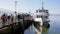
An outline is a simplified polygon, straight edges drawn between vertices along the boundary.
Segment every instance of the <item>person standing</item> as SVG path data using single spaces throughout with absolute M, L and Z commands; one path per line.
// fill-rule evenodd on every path
M 10 16 L 11 15 L 7 16 L 7 20 L 10 25 Z
M 1 18 L 2 20 L 2 25 L 5 26 L 6 21 L 6 17 L 5 13 L 4 13 Z
M 14 17 L 11 13 L 11 24 L 13 24 Z

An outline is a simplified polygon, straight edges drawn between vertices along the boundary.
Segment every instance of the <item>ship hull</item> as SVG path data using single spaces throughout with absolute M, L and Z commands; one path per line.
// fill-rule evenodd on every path
M 35 22 L 34 24 L 34 28 L 35 34 L 42 34 L 42 32 L 44 29 L 45 27 L 45 30 L 50 27 L 50 24 L 47 22 L 43 23 L 43 26 L 40 25 L 40 22 Z
M 43 18 L 34 18 L 35 23 L 36 22 L 39 22 L 40 26 L 42 26 L 48 24 L 48 22 L 51 22 L 47 19 Z

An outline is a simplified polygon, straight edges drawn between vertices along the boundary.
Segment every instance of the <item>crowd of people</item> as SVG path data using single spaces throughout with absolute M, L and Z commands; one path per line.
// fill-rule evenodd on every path
M 11 14 L 12 15 L 8 15 L 4 13 L 1 17 L 2 23 L 2 24 L 4 27 L 6 22 L 7 24 L 7 22 L 11 24 L 13 23 L 14 16 Z
M 8 15 L 4 13 L 1 17 L 2 23 L 2 24 L 4 27 L 7 22 L 10 24 L 12 24 L 14 20 L 15 22 L 16 20 L 19 21 L 21 19 L 26 19 L 24 18 L 29 19 L 29 17 L 32 17 L 28 14 L 19 14 L 14 16 L 13 14 L 9 15 Z

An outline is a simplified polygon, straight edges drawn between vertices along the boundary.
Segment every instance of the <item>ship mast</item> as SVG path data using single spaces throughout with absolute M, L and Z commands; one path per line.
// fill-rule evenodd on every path
M 44 9 L 44 5 L 43 0 L 42 1 L 42 12 Z

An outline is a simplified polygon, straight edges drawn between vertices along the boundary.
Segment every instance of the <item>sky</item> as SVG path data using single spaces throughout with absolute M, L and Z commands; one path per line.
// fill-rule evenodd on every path
M 40 10 L 42 6 L 41 2 L 42 0 L 0 0 L 0 9 L 4 9 L 8 10 L 15 11 L 15 1 L 17 1 L 17 12 L 27 12 L 31 11 L 32 12 L 36 12 L 34 11 L 40 8 Z M 49 10 L 49 13 L 54 14 L 60 14 L 60 0 L 43 0 L 44 3 L 44 8 Z

